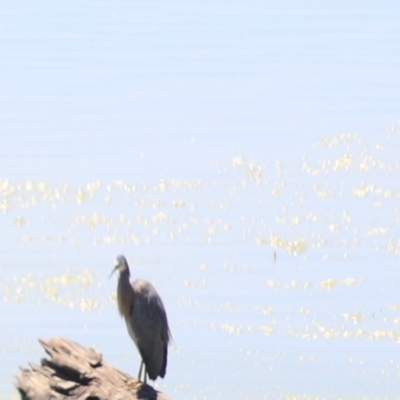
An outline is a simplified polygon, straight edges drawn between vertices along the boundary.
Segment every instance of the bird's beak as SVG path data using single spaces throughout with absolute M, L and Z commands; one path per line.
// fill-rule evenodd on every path
M 118 268 L 120 266 L 117 264 L 113 269 L 110 274 L 109 276 L 109 280 L 111 277 Z

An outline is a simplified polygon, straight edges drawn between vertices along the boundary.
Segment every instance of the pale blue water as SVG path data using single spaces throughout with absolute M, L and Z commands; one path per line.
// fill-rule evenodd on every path
M 43 354 L 36 338 L 60 335 L 99 348 L 107 361 L 135 376 L 140 362 L 111 298 L 117 281 L 107 279 L 116 255 L 123 252 L 130 262 L 133 276 L 151 280 L 164 297 L 176 346 L 171 349 L 166 379 L 157 381 L 157 387 L 173 399 L 319 397 L 330 398 L 396 398 L 400 388 L 398 346 L 400 330 L 399 271 L 399 111 L 400 107 L 399 6 L 343 2 L 321 5 L 315 2 L 232 2 L 212 3 L 72 2 L 4 2 L 0 7 L 0 226 L 0 282 L 2 326 L 0 341 L 0 393 L 3 399 L 13 395 L 12 376 L 30 361 L 38 363 Z M 337 138 L 328 144 L 316 144 L 324 137 Z M 304 241 L 304 248 L 297 256 L 294 249 Z M 273 263 L 274 241 L 277 260 Z

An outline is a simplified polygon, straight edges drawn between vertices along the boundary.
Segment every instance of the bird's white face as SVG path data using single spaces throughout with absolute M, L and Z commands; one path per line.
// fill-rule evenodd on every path
M 127 267 L 127 263 L 125 257 L 123 256 L 118 256 L 115 261 L 115 265 L 112 271 L 110 276 L 117 270 L 121 273 L 125 271 Z
M 126 268 L 127 263 L 126 260 L 124 256 L 118 256 L 115 261 L 115 268 L 119 270 L 121 272 L 123 272 Z

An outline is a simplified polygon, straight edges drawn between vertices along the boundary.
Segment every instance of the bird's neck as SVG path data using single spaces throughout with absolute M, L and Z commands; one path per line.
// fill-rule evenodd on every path
M 130 280 L 130 276 L 129 271 L 123 271 L 120 275 L 118 283 L 117 291 L 117 295 L 118 307 L 120 315 L 127 318 L 131 315 L 131 310 L 134 298 L 134 292 L 131 285 Z

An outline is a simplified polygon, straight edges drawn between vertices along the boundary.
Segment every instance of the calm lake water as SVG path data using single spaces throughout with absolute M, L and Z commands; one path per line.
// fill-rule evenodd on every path
M 45 354 L 36 339 L 61 336 L 101 350 L 106 361 L 135 376 L 139 366 L 138 354 L 117 311 L 115 300 L 116 278 L 108 279 L 116 254 L 126 254 L 134 276 L 152 281 L 165 302 L 174 339 L 165 380 L 156 381 L 155 386 L 174 400 L 229 398 L 298 399 L 321 398 L 372 399 L 397 398 L 400 391 L 399 341 L 400 337 L 400 202 L 400 94 L 400 6 L 339 2 L 322 6 L 316 2 L 220 2 L 170 2 L 166 4 L 135 2 L 5 2 L 0 7 L 0 282 L 2 326 L 0 340 L 0 398 L 18 398 L 12 378 L 31 361 L 37 363 Z

